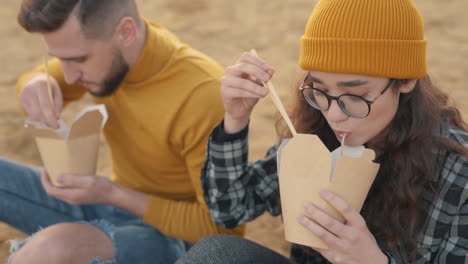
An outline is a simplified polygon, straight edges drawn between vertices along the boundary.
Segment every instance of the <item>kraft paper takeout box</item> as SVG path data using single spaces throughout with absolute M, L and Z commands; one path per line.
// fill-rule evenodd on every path
M 319 196 L 319 191 L 324 188 L 339 195 L 352 205 L 359 212 L 379 169 L 379 164 L 373 163 L 375 156 L 374 150 L 364 148 L 363 146 L 351 148 L 343 145 L 331 153 L 317 136 L 308 134 L 296 134 L 292 139 L 284 141 L 278 149 L 278 171 L 285 235 L 286 240 L 295 243 L 318 248 L 328 248 L 326 244 L 298 222 L 298 217 L 304 213 L 304 206 L 306 202 L 311 202 L 341 222 L 345 222 L 343 216 Z
M 85 108 L 77 115 L 69 130 L 67 126 L 61 119 L 59 122 L 60 128 L 56 130 L 50 128 L 39 122 L 28 119 L 25 123 L 25 126 L 34 137 L 38 147 L 42 161 L 49 174 L 51 180 L 54 185 L 59 185 L 56 178 L 63 173 L 68 173 L 82 175 L 95 175 L 96 173 L 100 133 L 108 118 L 108 114 L 104 105 L 94 105 Z

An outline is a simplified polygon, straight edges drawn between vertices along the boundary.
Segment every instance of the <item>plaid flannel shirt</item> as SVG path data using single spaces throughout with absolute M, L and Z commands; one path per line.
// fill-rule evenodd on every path
M 211 215 L 219 225 L 229 228 L 233 228 L 254 219 L 266 211 L 277 217 L 281 212 L 280 198 L 277 171 L 276 154 L 279 143 L 269 149 L 265 158 L 248 164 L 248 127 L 236 134 L 225 134 L 222 123 L 214 129 L 208 144 L 207 158 L 202 173 L 202 184 L 207 202 Z M 443 163 L 440 171 L 441 189 L 437 196 L 432 192 L 427 191 L 423 193 L 423 200 L 426 219 L 418 244 L 418 257 L 413 263 L 468 264 L 468 157 L 453 153 L 438 153 L 440 159 Z M 307 264 L 330 263 L 315 251 L 307 247 L 293 244 L 291 251 L 291 260 L 296 263 Z M 440 130 L 440 134 L 466 146 L 468 139 L 468 133 L 451 126 L 444 122 Z M 393 249 L 385 252 L 389 257 L 391 263 L 408 263 L 406 250 L 399 245 Z

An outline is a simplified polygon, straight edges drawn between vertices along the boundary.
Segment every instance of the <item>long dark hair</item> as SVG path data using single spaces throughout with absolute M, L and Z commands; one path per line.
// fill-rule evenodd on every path
M 435 132 L 440 126 L 444 119 L 451 124 L 468 132 L 467 124 L 463 120 L 458 109 L 450 105 L 448 96 L 432 84 L 431 79 L 427 76 L 422 79 L 418 80 L 412 92 L 400 95 L 399 107 L 395 116 L 388 126 L 382 150 L 384 154 L 380 157 L 381 167 L 361 212 L 366 221 L 369 228 L 378 241 L 383 241 L 386 247 L 392 248 L 397 242 L 406 246 L 411 256 L 416 255 L 416 240 L 424 221 L 421 197 L 424 188 L 430 188 L 437 194 L 437 175 L 438 167 L 436 151 L 449 151 L 468 156 L 468 149 L 446 138 L 439 137 Z M 309 106 L 296 87 L 294 105 L 289 113 L 298 133 L 318 134 L 323 141 L 328 136 L 323 133 L 331 134 L 328 124 L 321 112 Z M 277 131 L 281 138 L 292 137 L 291 133 L 286 128 L 283 121 L 279 119 L 277 125 Z M 393 89 L 397 89 L 410 80 L 396 80 Z

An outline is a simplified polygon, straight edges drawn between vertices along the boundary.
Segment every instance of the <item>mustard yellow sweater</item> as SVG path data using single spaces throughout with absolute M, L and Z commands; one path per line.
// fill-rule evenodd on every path
M 94 97 L 94 102 L 106 105 L 109 116 L 104 132 L 112 154 L 112 180 L 119 185 L 151 195 L 150 201 L 143 220 L 169 236 L 192 242 L 209 235 L 220 233 L 242 235 L 244 228 L 229 230 L 219 227 L 212 221 L 203 197 L 200 180 L 201 168 L 204 162 L 207 139 L 212 129 L 222 120 L 224 111 L 219 91 L 220 87 L 219 80 L 223 73 L 222 68 L 211 59 L 179 41 L 172 33 L 157 24 L 147 23 L 147 39 L 143 51 L 138 60 L 116 92 L 112 96 L 102 98 Z M 59 61 L 51 60 L 49 64 L 50 74 L 56 78 L 62 89 L 65 103 L 81 98 L 87 91 L 79 85 L 66 85 Z M 39 67 L 21 77 L 17 85 L 18 94 L 32 75 L 45 69 Z

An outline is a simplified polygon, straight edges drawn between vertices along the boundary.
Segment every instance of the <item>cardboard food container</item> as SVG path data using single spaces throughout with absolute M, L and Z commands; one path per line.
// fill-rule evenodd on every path
M 325 189 L 337 194 L 352 205 L 359 212 L 381 165 L 372 162 L 375 157 L 374 151 L 363 147 L 348 147 L 344 145 L 330 153 L 325 146 L 317 136 L 308 134 L 297 134 L 291 139 L 283 142 L 278 150 L 278 170 L 282 210 L 286 240 L 297 244 L 326 249 L 327 245 L 297 221 L 298 217 L 304 213 L 304 206 L 307 202 L 311 202 L 336 219 L 343 223 L 343 216 L 319 196 L 320 189 Z
M 57 177 L 62 174 L 67 173 L 82 175 L 96 175 L 100 133 L 108 118 L 108 114 L 104 105 L 93 105 L 83 109 L 76 117 L 70 128 L 60 119 L 60 129 L 54 130 L 39 122 L 28 119 L 25 123 L 25 127 L 34 137 L 43 163 L 48 172 L 53 184 L 59 186 L 57 182 Z

